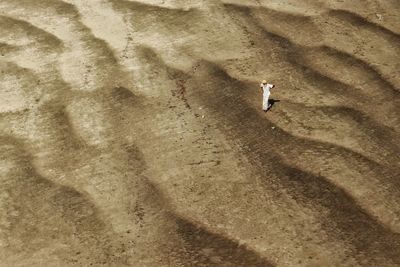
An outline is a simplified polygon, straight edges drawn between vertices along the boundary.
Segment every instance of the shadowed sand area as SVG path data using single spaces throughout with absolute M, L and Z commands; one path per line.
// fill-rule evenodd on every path
M 0 0 L 0 266 L 400 266 L 400 2 L 393 0 L 253 0 L 143 0 L 139 1 L 123 0 Z M 259 85 L 261 78 L 276 84 L 271 96 L 275 102 L 269 113 L 263 113 Z

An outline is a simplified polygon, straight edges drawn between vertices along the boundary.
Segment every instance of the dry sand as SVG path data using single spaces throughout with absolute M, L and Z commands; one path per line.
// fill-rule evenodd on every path
M 0 0 L 0 158 L 0 266 L 365 266 L 400 266 L 400 2 L 396 0 L 141 0 Z M 262 78 L 276 84 L 271 97 L 277 101 L 267 115 L 261 111 L 261 93 L 258 86 Z

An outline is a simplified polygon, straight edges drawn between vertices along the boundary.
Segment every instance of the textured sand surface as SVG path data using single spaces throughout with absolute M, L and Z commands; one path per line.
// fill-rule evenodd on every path
M 396 0 L 148 0 L 0 0 L 0 266 L 367 266 L 400 266 L 400 2 Z M 258 87 L 262 78 L 277 85 L 271 95 L 276 101 L 268 114 L 261 111 L 261 93 Z

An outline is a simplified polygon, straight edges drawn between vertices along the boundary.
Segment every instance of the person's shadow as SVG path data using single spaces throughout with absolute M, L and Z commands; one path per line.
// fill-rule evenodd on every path
M 268 103 L 269 105 L 268 111 L 270 111 L 274 105 L 276 103 L 281 101 L 277 99 L 269 99 Z

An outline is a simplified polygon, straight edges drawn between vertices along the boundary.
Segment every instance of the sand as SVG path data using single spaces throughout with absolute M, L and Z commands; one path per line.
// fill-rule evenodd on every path
M 400 3 L 396 0 L 254 0 L 144 0 L 140 1 L 120 0 L 0 0 L 0 266 L 400 266 Z M 271 97 L 275 103 L 268 113 L 262 113 L 262 94 L 258 85 L 263 78 L 275 84 Z

